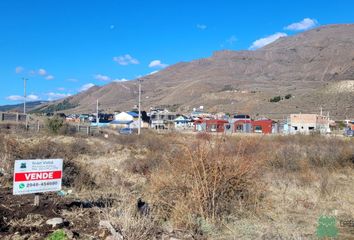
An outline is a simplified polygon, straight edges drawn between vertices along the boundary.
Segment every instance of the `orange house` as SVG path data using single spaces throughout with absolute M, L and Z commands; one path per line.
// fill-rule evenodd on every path
M 252 128 L 254 133 L 258 133 L 271 134 L 272 132 L 273 125 L 273 121 L 268 119 L 264 119 L 266 120 L 256 120 L 252 121 Z
M 214 132 L 224 132 L 225 126 L 225 124 L 228 124 L 229 122 L 225 120 L 216 119 L 204 120 L 206 119 L 201 119 L 194 122 L 195 127 L 195 131 L 199 131 Z

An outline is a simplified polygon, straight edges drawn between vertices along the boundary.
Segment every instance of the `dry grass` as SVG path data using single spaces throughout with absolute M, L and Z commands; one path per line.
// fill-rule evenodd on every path
M 304 136 L 298 135 L 296 136 L 276 137 L 268 140 L 265 144 L 271 146 L 270 150 L 267 154 L 269 169 L 269 171 L 278 171 L 285 179 L 289 176 L 295 175 L 302 185 L 308 185 L 320 178 L 325 179 L 324 176 L 328 175 L 327 172 L 334 172 L 346 167 L 354 167 L 354 145 L 353 140 L 340 138 L 317 136 Z M 320 176 L 318 173 L 324 173 Z
M 89 146 L 85 139 L 78 138 L 68 143 L 59 142 L 58 139 L 51 139 L 47 137 L 37 138 L 30 139 L 30 138 L 23 139 L 10 135 L 0 135 L 0 169 L 1 167 L 6 174 L 0 180 L 0 185 L 10 185 L 12 181 L 13 167 L 15 159 L 29 159 L 52 158 L 60 158 L 64 159 L 64 164 L 63 185 L 70 187 L 75 186 L 79 188 L 83 185 L 91 188 L 94 184 L 87 171 L 77 162 L 73 160 L 83 154 L 97 154 L 97 152 Z
M 4 168 L 5 176 L 0 177 L 1 184 L 10 185 L 12 176 L 13 159 L 64 157 L 64 184 L 72 189 L 82 198 L 88 199 L 101 196 L 114 199 L 114 204 L 109 208 L 97 210 L 94 216 L 97 219 L 109 220 L 116 229 L 127 239 L 149 239 L 167 232 L 164 226 L 173 226 L 172 237 L 178 230 L 192 234 L 194 239 L 212 238 L 220 239 L 295 238 L 309 238 L 314 237 L 317 219 L 321 214 L 329 214 L 338 209 L 339 216 L 352 216 L 354 207 L 354 193 L 352 189 L 354 154 L 354 141 L 342 138 L 315 136 L 268 136 L 240 137 L 214 136 L 206 134 L 190 135 L 169 134 L 159 135 L 152 132 L 147 132 L 140 136 L 110 136 L 109 140 L 102 138 L 86 138 L 55 136 L 37 136 L 27 139 L 10 135 L 0 135 L 0 168 Z M 137 213 L 136 201 L 139 196 L 147 201 L 151 209 L 149 216 L 142 216 Z
M 256 181 L 264 163 L 261 159 L 256 159 L 251 156 L 243 154 L 253 142 L 238 142 L 230 152 L 230 145 L 224 139 L 220 138 L 212 140 L 198 137 L 196 140 L 188 144 L 180 143 L 179 148 L 174 151 L 158 169 L 151 174 L 148 189 L 150 199 L 155 207 L 155 210 L 161 219 L 171 219 L 175 227 L 179 227 L 191 229 L 198 233 L 208 224 L 213 224 L 230 215 L 243 215 L 248 211 L 256 211 L 263 190 L 261 184 Z
M 137 211 L 135 205 L 130 201 L 120 205 L 117 209 L 105 211 L 103 212 L 102 217 L 103 220 L 108 220 L 123 237 L 124 239 L 139 240 L 152 239 L 160 234 L 161 230 L 157 221 L 152 217 L 141 216 Z

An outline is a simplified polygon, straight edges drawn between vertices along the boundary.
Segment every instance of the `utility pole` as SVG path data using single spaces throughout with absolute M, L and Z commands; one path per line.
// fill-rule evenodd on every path
M 24 84 L 24 104 L 23 111 L 25 115 L 26 113 L 26 81 L 29 79 L 23 78 Z
M 141 84 L 142 80 L 139 79 L 138 81 L 139 83 L 139 90 L 138 105 L 138 135 L 142 134 L 141 133 Z
M 98 128 L 99 125 L 99 103 L 97 98 L 96 105 L 96 122 Z
M 25 127 L 27 131 L 28 125 L 28 118 L 26 112 L 26 96 L 27 98 L 26 93 L 26 83 L 28 79 L 24 78 L 23 77 L 24 85 L 24 107 L 23 109 L 25 117 Z

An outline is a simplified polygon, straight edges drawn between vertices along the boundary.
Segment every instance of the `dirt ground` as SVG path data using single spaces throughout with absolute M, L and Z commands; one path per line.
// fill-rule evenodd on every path
M 103 239 L 109 234 L 105 230 L 99 231 L 99 218 L 96 216 L 100 213 L 100 209 L 104 208 L 108 205 L 110 201 L 106 199 L 99 199 L 95 201 L 86 201 L 78 200 L 74 198 L 65 196 L 65 198 L 54 193 L 49 193 L 40 195 L 40 202 L 39 206 L 34 206 L 34 195 L 28 195 L 16 196 L 12 195 L 12 189 L 8 188 L 0 188 L 0 239 L 15 239 L 21 235 L 21 239 L 43 239 L 59 227 L 53 228 L 45 223 L 48 219 L 59 217 L 64 219 L 64 223 L 60 227 L 71 231 L 73 235 L 80 239 L 87 239 L 93 237 L 99 239 Z

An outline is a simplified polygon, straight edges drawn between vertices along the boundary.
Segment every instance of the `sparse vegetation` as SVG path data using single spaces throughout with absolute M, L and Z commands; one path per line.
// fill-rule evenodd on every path
M 68 239 L 64 231 L 62 230 L 57 230 L 55 231 L 46 238 L 46 240 L 66 240 Z
M 280 96 L 276 96 L 270 99 L 269 101 L 272 102 L 278 102 L 284 99 L 284 98 L 288 100 L 289 99 L 293 96 L 290 94 L 285 95 L 284 97 Z
M 163 104 L 165 105 L 160 105 L 156 107 L 158 108 L 167 109 L 172 112 L 174 112 L 178 110 L 181 105 L 182 104 Z
M 225 84 L 221 90 L 221 92 L 226 91 L 233 91 L 234 89 L 232 85 L 228 84 L 226 86 Z
M 79 105 L 71 103 L 69 99 L 64 99 L 63 101 L 57 104 L 50 105 L 46 107 L 44 107 L 40 109 L 36 109 L 35 113 L 36 112 L 47 113 L 54 113 L 54 112 L 66 110 L 74 108 L 78 106 Z
M 286 94 L 284 98 L 287 99 L 289 99 L 293 96 L 291 94 L 287 94 L 287 96 Z
M 71 189 L 75 191 L 75 201 L 101 206 L 97 211 L 92 208 L 59 212 L 63 217 L 76 224 L 75 231 L 95 236 L 109 234 L 98 230 L 98 221 L 106 218 L 125 239 L 151 239 L 162 234 L 183 239 L 226 239 L 234 237 L 238 239 L 250 239 L 279 236 L 292 238 L 294 228 L 299 229 L 298 236 L 315 237 L 315 222 L 324 211 L 330 211 L 332 204 L 339 212 L 338 217 L 352 213 L 354 208 L 349 201 L 354 195 L 351 184 L 354 168 L 354 145 L 352 140 L 314 135 L 252 137 L 218 136 L 207 134 L 190 135 L 170 134 L 159 135 L 148 131 L 139 136 L 118 136 L 110 135 L 109 139 L 92 137 L 88 138 L 65 136 L 44 135 L 23 139 L 8 135 L 0 135 L 0 154 L 1 186 L 11 186 L 13 162 L 16 159 L 41 158 L 64 158 L 64 190 Z M 137 198 L 146 202 L 148 210 L 140 211 L 137 207 Z M 73 197 L 68 196 L 59 201 L 67 201 Z M 291 223 L 286 222 L 286 218 L 292 218 Z M 19 224 L 19 220 L 10 222 Z M 264 231 L 269 228 L 273 229 L 269 232 Z M 0 213 L 4 210 L 0 205 Z M 284 225 L 276 225 L 279 221 Z
M 268 101 L 273 102 L 279 102 L 281 100 L 281 96 L 276 96 L 272 98 Z
M 211 224 L 215 224 L 226 216 L 238 214 L 242 215 L 247 210 L 254 211 L 260 198 L 261 188 L 261 184 L 258 185 L 256 190 L 257 176 L 260 172 L 263 162 L 244 154 L 248 143 L 244 144 L 239 142 L 231 146 L 220 138 L 212 141 L 207 140 L 198 140 L 189 144 L 180 143 L 179 148 L 155 171 L 150 176 L 150 184 L 148 189 L 152 197 L 153 205 L 158 206 L 156 210 L 159 212 L 161 219 L 171 219 L 175 227 L 179 227 L 188 228 L 198 232 L 203 230 L 200 227 L 200 221 Z
M 64 120 L 61 118 L 57 116 L 53 116 L 55 117 L 49 118 L 47 120 L 47 125 L 46 123 L 48 130 L 52 133 L 57 134 L 59 131 L 64 125 Z

